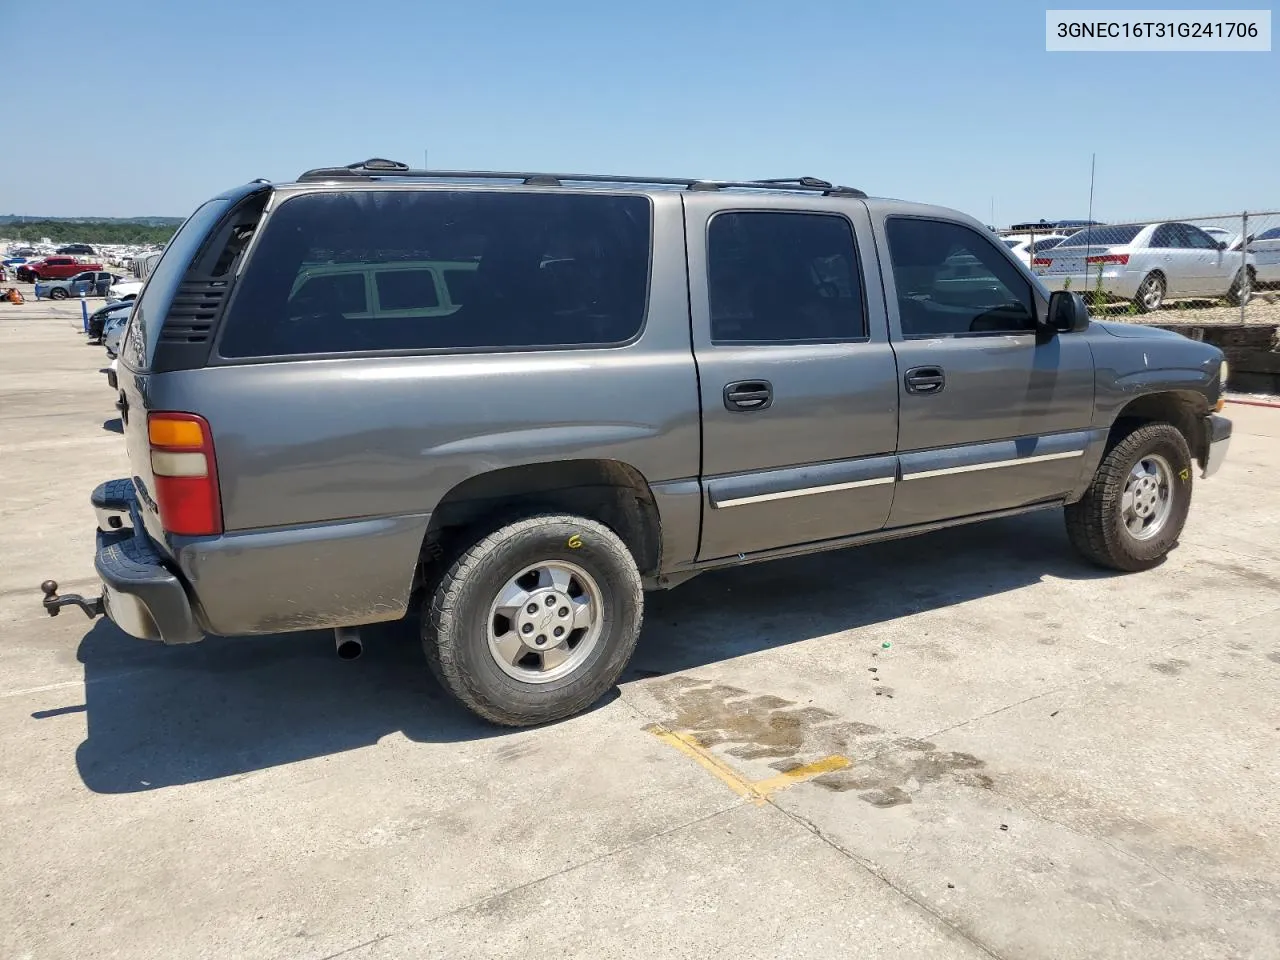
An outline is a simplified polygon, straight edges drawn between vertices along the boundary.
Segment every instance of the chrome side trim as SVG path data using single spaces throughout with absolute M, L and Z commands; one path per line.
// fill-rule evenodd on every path
M 904 481 L 993 469 L 1050 461 L 1075 458 L 1084 455 L 1084 450 L 1069 451 L 967 465 L 909 473 L 904 473 L 902 477 Z
M 881 477 L 870 479 L 817 486 L 717 501 L 714 506 L 718 508 L 772 501 L 796 497 L 895 483 L 895 477 Z

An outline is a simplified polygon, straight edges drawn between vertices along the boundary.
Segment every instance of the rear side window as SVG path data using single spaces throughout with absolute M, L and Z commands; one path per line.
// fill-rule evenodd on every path
M 216 199 L 205 203 L 188 218 L 169 242 L 153 269 L 135 307 L 128 341 L 121 355 L 137 370 L 151 363 L 160 336 L 162 324 L 183 277 L 218 221 L 230 205 L 230 200 Z
M 1030 332 L 1035 329 L 1034 303 L 1031 285 L 1021 271 L 982 234 L 961 224 L 926 219 L 891 217 L 886 222 L 890 257 L 903 336 L 907 338 L 947 337 L 974 334 L 1002 334 Z
M 867 333 L 862 287 L 851 225 L 841 216 L 821 214 L 757 212 L 722 213 L 713 218 L 708 229 L 708 286 L 712 341 L 718 343 L 833 342 L 862 339 Z
M 650 250 L 650 207 L 646 197 L 515 192 L 398 190 L 309 193 L 286 201 L 270 216 L 237 285 L 218 350 L 224 358 L 245 358 L 392 350 L 490 349 L 623 344 L 638 335 L 646 311 Z M 367 278 L 376 301 L 354 311 L 354 284 L 342 298 L 304 297 L 298 278 L 307 273 Z

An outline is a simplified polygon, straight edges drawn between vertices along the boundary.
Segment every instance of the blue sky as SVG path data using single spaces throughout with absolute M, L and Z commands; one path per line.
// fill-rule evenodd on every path
M 1045 4 L 1016 0 L 960 2 L 675 2 L 652 0 L 645 5 L 555 0 L 514 3 L 190 0 L 59 0 L 57 22 L 41 18 L 7 36 L 1 69 L 10 105 L 0 160 L 0 213 L 64 215 L 182 215 L 227 186 L 257 177 L 288 180 L 307 168 L 382 155 L 420 165 L 426 147 L 433 167 L 656 174 L 735 178 L 812 174 L 884 195 L 947 204 L 995 222 L 1085 215 L 1090 153 L 1098 152 L 1096 219 L 1280 208 L 1280 68 L 1276 53 L 1077 54 L 1044 52 Z M 20 93 L 39 100 L 41 87 L 67 90 L 67 108 L 47 111 L 18 106 Z M 48 42 L 55 25 L 94 24 L 79 40 Z M 1164 7 L 1228 8 L 1246 5 L 1163 2 Z M 0 0 L 0 14 L 26 3 Z

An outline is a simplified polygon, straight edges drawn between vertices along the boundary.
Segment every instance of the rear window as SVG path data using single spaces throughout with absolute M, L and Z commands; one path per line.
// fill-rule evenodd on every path
M 226 359 L 391 350 L 492 349 L 621 344 L 639 334 L 646 310 L 650 251 L 650 207 L 646 197 L 511 192 L 398 190 L 314 193 L 286 200 L 268 219 L 238 285 L 224 325 L 218 352 Z M 306 297 L 298 278 L 307 273 L 366 278 L 377 300 L 359 310 L 353 284 L 343 296 Z
M 1104 226 L 1085 229 L 1074 234 L 1060 244 L 1059 249 L 1084 246 L 1104 247 L 1121 245 L 1129 243 L 1144 229 L 1146 225 L 1128 225 L 1124 226 Z
M 375 276 L 379 307 L 380 311 L 405 310 L 418 310 L 440 306 L 435 284 L 435 274 L 429 270 L 414 269 L 376 272 Z

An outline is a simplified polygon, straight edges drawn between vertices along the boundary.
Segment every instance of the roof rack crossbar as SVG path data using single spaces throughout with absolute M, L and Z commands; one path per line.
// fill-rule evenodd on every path
M 437 170 L 413 169 L 402 163 L 376 158 L 342 167 L 323 167 L 306 171 L 297 179 L 301 182 L 350 179 L 401 178 L 451 180 L 510 180 L 529 185 L 562 185 L 566 183 L 628 183 L 683 187 L 690 190 L 712 190 L 724 188 L 739 188 L 763 190 L 791 190 L 843 196 L 866 197 L 865 193 L 854 188 L 833 185 L 826 181 L 811 177 L 764 179 L 744 181 L 591 174 L 538 173 L 525 171 Z

